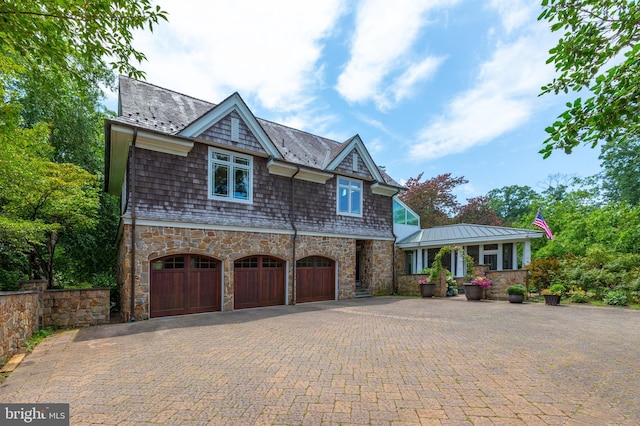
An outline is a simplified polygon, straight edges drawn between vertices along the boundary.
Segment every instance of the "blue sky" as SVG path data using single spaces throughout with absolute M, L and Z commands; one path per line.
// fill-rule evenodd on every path
M 542 191 L 549 176 L 559 174 L 590 176 L 599 172 L 598 150 L 580 146 L 570 156 L 557 151 L 544 161 L 539 153 L 545 136 L 544 130 L 563 109 L 570 96 L 538 96 L 542 85 L 552 80 L 555 70 L 545 62 L 555 39 L 544 22 L 537 22 L 540 1 L 508 0 L 452 0 L 270 1 L 250 0 L 220 1 L 157 1 L 169 14 L 169 22 L 136 36 L 134 46 L 146 53 L 148 61 L 141 64 L 148 82 L 215 103 L 238 91 L 256 116 L 343 142 L 358 133 L 376 162 L 400 183 L 423 172 L 426 179 L 444 173 L 465 177 L 470 182 L 456 191 L 461 201 L 507 185 L 527 185 Z

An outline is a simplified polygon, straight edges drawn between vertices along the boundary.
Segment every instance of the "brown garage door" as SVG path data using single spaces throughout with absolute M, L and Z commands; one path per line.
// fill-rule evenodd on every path
M 221 310 L 221 291 L 220 280 L 221 270 L 220 261 L 206 257 L 190 255 L 176 255 L 152 261 L 151 272 L 150 301 L 150 317 L 156 317 L 217 311 Z
M 278 259 L 266 256 L 253 256 L 234 261 L 234 309 L 280 305 L 285 304 L 285 273 L 284 262 Z
M 321 257 L 307 257 L 296 262 L 296 303 L 318 301 L 335 300 L 335 262 L 329 259 Z

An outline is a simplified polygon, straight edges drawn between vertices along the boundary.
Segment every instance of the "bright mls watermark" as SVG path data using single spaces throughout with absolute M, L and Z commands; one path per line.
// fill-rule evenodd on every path
M 6 404 L 0 403 L 0 425 L 21 425 L 58 426 L 70 426 L 69 417 L 70 411 L 68 403 L 36 404 Z

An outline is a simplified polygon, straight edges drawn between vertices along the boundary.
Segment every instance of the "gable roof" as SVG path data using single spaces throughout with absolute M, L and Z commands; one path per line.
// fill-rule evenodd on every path
M 148 139 L 176 138 L 178 145 L 184 145 L 185 141 L 191 141 L 210 124 L 221 118 L 232 110 L 237 111 L 265 149 L 271 158 L 295 165 L 318 170 L 325 174 L 333 171 L 337 164 L 335 160 L 356 148 L 375 180 L 375 185 L 389 187 L 385 192 L 396 192 L 404 187 L 376 166 L 361 139 L 357 135 L 343 144 L 320 136 L 255 117 L 238 94 L 234 93 L 218 105 L 144 82 L 122 76 L 119 80 L 119 107 L 118 116 L 106 122 L 106 183 L 108 188 L 119 184 L 122 179 L 108 179 L 110 174 L 109 166 L 111 155 L 122 155 L 129 150 L 123 146 L 111 147 L 112 138 L 117 139 L 112 126 L 122 130 L 119 125 L 145 130 Z M 123 139 L 118 139 L 118 145 L 124 145 Z M 180 148 L 179 155 L 183 155 L 184 148 Z M 132 133 L 132 129 L 124 132 Z M 164 152 L 172 152 L 167 148 Z M 146 146 L 156 146 L 150 143 Z
M 518 228 L 512 228 L 496 226 L 469 224 L 456 224 L 429 228 L 419 230 L 399 241 L 397 245 L 402 248 L 419 247 L 440 247 L 446 245 L 466 245 L 472 243 L 524 240 L 535 238 L 539 238 L 543 235 L 542 231 Z

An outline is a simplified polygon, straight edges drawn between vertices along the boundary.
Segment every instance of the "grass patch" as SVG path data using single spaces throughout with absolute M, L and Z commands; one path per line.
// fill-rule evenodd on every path
M 33 334 L 24 344 L 24 348 L 27 353 L 33 352 L 33 349 L 47 337 L 55 333 L 55 329 L 51 327 L 47 327 L 37 331 L 33 333 Z

